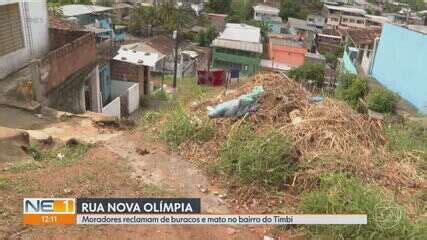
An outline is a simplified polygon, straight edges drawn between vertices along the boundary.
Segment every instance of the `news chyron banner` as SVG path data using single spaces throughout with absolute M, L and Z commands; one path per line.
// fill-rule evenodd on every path
M 23 223 L 36 225 L 45 224 L 213 224 L 295 224 L 367 224 L 367 215 L 363 214 L 315 215 L 316 214 L 277 215 L 273 214 L 267 215 L 232 215 L 202 214 L 201 207 L 201 202 L 199 198 L 25 198 L 23 201 Z

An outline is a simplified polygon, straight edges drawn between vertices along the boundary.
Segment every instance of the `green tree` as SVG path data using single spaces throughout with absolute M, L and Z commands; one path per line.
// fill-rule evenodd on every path
M 144 27 L 148 29 L 149 29 L 148 35 L 151 35 L 152 32 L 152 28 L 159 23 L 159 19 L 157 13 L 157 8 L 155 7 L 151 7 L 139 6 L 132 11 L 131 16 L 131 20 L 129 26 L 131 33 L 136 34 L 140 33 L 141 29 Z
M 324 76 L 325 74 L 325 66 L 321 64 L 305 63 L 303 65 L 297 68 L 290 71 L 289 74 L 291 77 L 298 81 L 314 81 L 315 85 L 319 88 L 322 88 L 325 80 Z
M 245 22 L 250 19 L 252 18 L 252 9 L 253 1 L 251 0 L 232 0 L 231 3 L 231 8 L 230 13 L 227 19 L 229 22 L 233 22 L 238 23 Z
M 197 37 L 197 42 L 198 42 L 200 46 L 204 46 L 208 45 L 207 35 L 205 31 L 204 30 L 200 30 L 202 31 L 198 32 Z
M 283 17 L 281 18 L 286 20 L 290 17 L 298 17 L 300 13 L 301 9 L 301 4 L 296 0 L 283 0 L 281 1 L 280 10 L 280 16 Z
M 208 12 L 211 12 L 225 14 L 229 14 L 231 5 L 231 1 L 229 0 L 210 0 L 207 5 L 207 8 Z

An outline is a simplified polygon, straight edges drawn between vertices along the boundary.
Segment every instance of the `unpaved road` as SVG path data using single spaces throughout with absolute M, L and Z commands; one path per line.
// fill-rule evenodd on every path
M 120 167 L 130 166 L 125 175 L 121 175 L 121 181 L 139 182 L 136 192 L 122 184 L 115 191 L 123 192 L 122 197 L 131 196 L 145 196 L 138 193 L 148 186 L 154 186 L 162 192 L 159 196 L 200 197 L 202 202 L 202 213 L 232 214 L 225 200 L 218 195 L 225 194 L 224 190 L 211 185 L 208 178 L 199 170 L 184 159 L 172 153 L 163 145 L 144 139 L 143 134 L 140 130 L 120 131 L 109 128 L 101 128 L 95 125 L 90 119 L 73 118 L 67 121 L 53 124 L 41 129 L 28 131 L 32 137 L 39 138 L 50 136 L 61 141 L 65 141 L 70 138 L 74 138 L 80 141 L 97 144 L 84 158 L 96 159 L 97 163 L 90 163 L 91 168 L 101 164 L 98 162 L 113 162 Z M 129 225 L 125 226 L 46 226 L 23 227 L 22 233 L 14 229 L 11 239 L 36 239 L 50 237 L 57 239 L 199 239 L 261 239 L 264 232 L 264 227 L 250 228 L 246 226 L 202 225 Z M 95 196 L 108 197 L 110 190 L 106 187 L 107 192 L 96 192 Z M 115 179 L 108 179 L 109 172 L 104 172 L 100 175 L 107 175 L 106 186 L 114 183 Z M 73 174 L 84 171 L 79 169 L 79 165 L 75 165 Z M 148 154 L 141 154 L 141 149 L 148 149 Z M 157 195 L 151 191 L 149 196 Z
M 191 197 L 200 197 L 203 205 L 202 207 L 205 213 L 229 213 L 226 202 L 218 196 L 225 195 L 224 191 L 212 186 L 206 176 L 187 161 L 183 159 L 178 155 L 174 153 L 170 153 L 164 146 L 145 141 L 137 134 L 132 136 L 128 132 L 110 140 L 104 143 L 109 150 L 128 160 L 134 170 L 132 175 L 147 184 L 151 184 L 160 187 L 166 191 L 178 194 L 182 196 Z M 147 150 L 148 154 L 142 154 L 138 153 L 137 149 L 143 150 Z

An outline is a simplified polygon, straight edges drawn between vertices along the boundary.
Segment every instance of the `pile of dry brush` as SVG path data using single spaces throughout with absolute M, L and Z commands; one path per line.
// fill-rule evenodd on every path
M 424 185 L 424 181 L 417 173 L 415 168 L 409 164 L 403 163 L 387 151 L 385 147 L 386 139 L 383 134 L 381 122 L 369 119 L 365 115 L 357 113 L 346 104 L 340 101 L 328 98 L 320 102 L 311 102 L 309 98 L 313 95 L 298 83 L 281 74 L 260 74 L 256 76 L 252 80 L 233 90 L 189 107 L 188 111 L 192 114 L 200 116 L 206 116 L 206 107 L 235 98 L 250 91 L 254 86 L 260 85 L 264 87 L 265 92 L 259 102 L 258 110 L 245 117 L 246 121 L 252 123 L 258 133 L 273 128 L 292 138 L 297 149 L 301 153 L 299 161 L 301 168 L 295 175 L 293 181 L 285 184 L 299 191 L 311 188 L 315 184 L 318 175 L 326 172 L 343 171 L 351 172 L 367 182 L 375 182 L 385 187 L 392 186 L 401 189 Z M 216 131 L 214 138 L 207 142 L 200 143 L 190 140 L 181 145 L 180 151 L 183 156 L 197 164 L 202 165 L 210 164 L 217 160 L 219 148 L 226 139 L 231 129 L 242 121 L 235 119 L 218 118 L 212 120 Z M 381 166 L 377 166 L 380 161 L 387 161 Z

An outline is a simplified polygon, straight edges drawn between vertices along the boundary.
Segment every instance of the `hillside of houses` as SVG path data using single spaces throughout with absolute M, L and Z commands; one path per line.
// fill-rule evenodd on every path
M 0 0 L 0 239 L 11 239 L 261 239 L 425 239 L 426 189 L 425 165 L 427 157 L 427 1 L 372 0 L 181 0 L 44 0 L 40 1 Z M 54 210 L 41 213 L 47 206 L 33 207 L 34 212 L 28 213 L 26 202 L 36 198 L 78 201 L 74 208 L 82 207 L 78 199 L 93 201 L 150 201 L 199 203 L 197 212 L 147 212 L 111 214 L 88 213 L 96 226 L 81 226 L 82 212 L 75 211 L 61 223 Z M 245 219 L 243 223 L 221 221 L 205 224 L 185 221 L 214 217 Z M 137 218 L 144 215 L 148 219 L 184 219 L 169 223 L 137 222 Z M 255 223 L 263 217 L 277 222 Z M 129 221 L 113 224 L 114 218 Z

